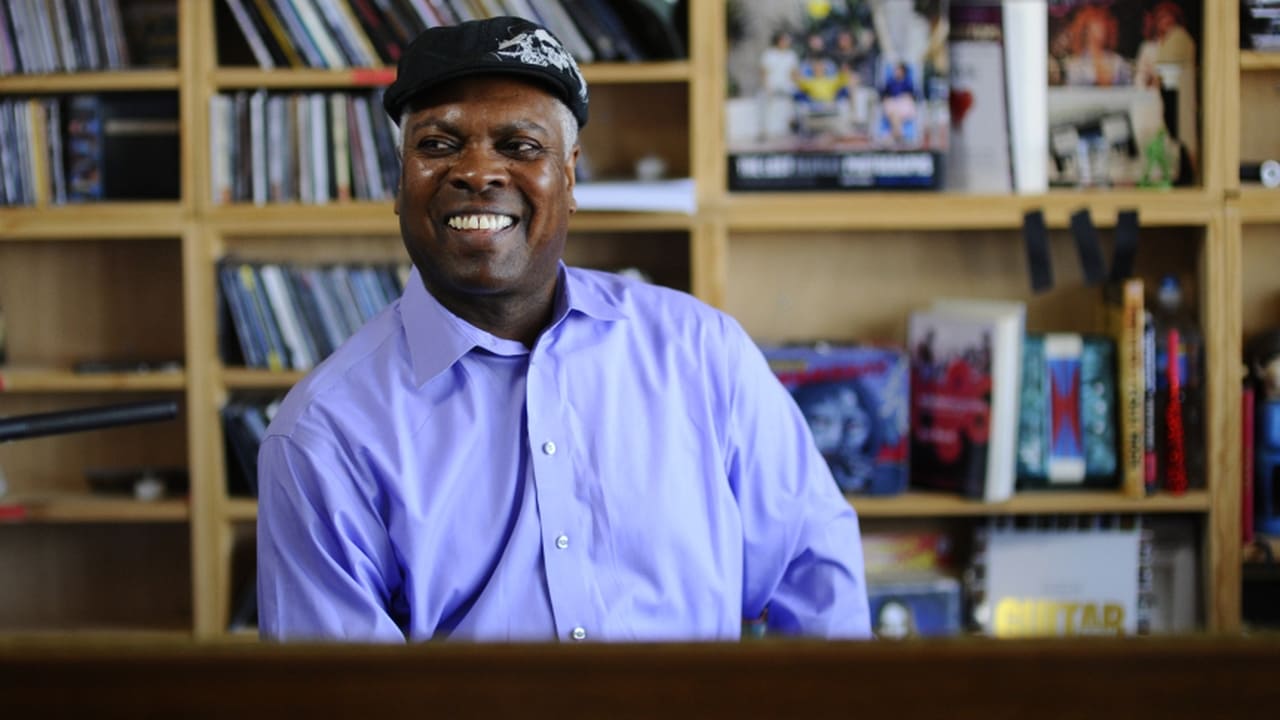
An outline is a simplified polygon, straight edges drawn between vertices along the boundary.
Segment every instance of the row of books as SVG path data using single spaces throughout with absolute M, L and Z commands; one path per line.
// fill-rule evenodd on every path
M 410 269 L 406 263 L 343 265 L 297 265 L 277 263 L 251 263 L 225 258 L 216 268 L 222 311 L 219 338 L 224 363 L 271 370 L 308 370 L 322 360 L 362 326 L 401 294 Z
M 175 199 L 180 196 L 179 154 L 179 127 L 176 92 L 140 92 L 130 93 L 81 94 L 30 99 L 10 98 L 0 102 L 0 205 L 29 206 L 45 203 L 56 205 L 118 199 Z M 148 163 L 137 163 L 138 157 L 149 157 Z
M 33 142 L 33 138 L 45 136 L 48 119 L 58 111 L 57 101 L 44 99 L 0 99 L 0 206 L 31 206 L 36 204 L 48 187 L 50 167 L 60 168 L 61 164 L 47 157 L 41 148 L 49 148 L 60 156 L 60 143 Z M 65 179 L 59 175 L 58 185 L 65 188 Z
M 215 95 L 211 100 L 211 177 L 214 204 L 251 201 L 257 204 L 297 201 L 307 204 L 323 204 L 333 200 L 381 200 L 393 197 L 399 173 L 395 126 L 380 108 L 379 91 L 356 93 L 338 92 L 274 93 L 258 90 Z
M 850 344 L 764 347 L 765 356 L 809 423 L 815 440 L 841 490 L 851 494 L 892 495 L 914 488 L 946 492 L 985 502 L 1004 502 L 1016 492 L 1049 489 L 1121 489 L 1136 498 L 1159 491 L 1178 493 L 1204 485 L 1203 348 L 1195 327 L 1168 307 L 1169 281 L 1162 282 L 1162 309 L 1146 321 L 1141 279 L 1131 279 L 1125 301 L 1101 303 L 1111 324 L 1108 333 L 1026 333 L 1024 303 L 947 297 L 909 315 L 908 349 Z
M 424 29 L 501 15 L 522 16 L 549 28 L 579 61 L 638 61 L 682 56 L 684 44 L 673 21 L 674 6 L 662 0 L 224 0 L 219 19 L 224 32 L 236 28 L 248 52 L 237 55 L 235 48 L 228 48 L 222 62 L 229 65 L 242 58 L 257 64 L 262 69 L 310 67 L 331 69 L 395 65 L 409 43 Z
M 177 0 L 133 0 L 122 7 L 120 0 L 14 0 L 0 4 L 0 75 L 115 70 L 148 66 L 175 67 L 177 60 Z

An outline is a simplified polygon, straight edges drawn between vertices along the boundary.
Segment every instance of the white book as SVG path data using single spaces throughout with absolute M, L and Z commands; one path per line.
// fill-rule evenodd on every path
M 268 195 L 267 157 L 268 153 L 266 138 L 266 91 L 259 89 L 250 94 L 249 102 L 251 176 L 251 195 L 253 203 L 258 206 L 266 205 Z
M 942 297 L 928 309 L 911 313 L 907 336 L 912 357 L 912 482 L 926 487 L 954 491 L 985 502 L 1003 502 L 1013 495 L 1016 477 L 1016 455 L 1023 338 L 1025 330 L 1025 305 L 1021 302 Z
M 98 38 L 99 36 L 98 23 L 95 19 L 92 7 L 92 0 L 76 0 L 74 9 L 77 15 L 82 33 L 81 38 L 85 55 L 85 63 L 88 70 L 101 70 L 104 65 L 99 46 Z
M 349 133 L 346 116 L 346 93 L 333 93 L 328 96 L 330 115 L 330 129 L 332 145 L 332 174 L 337 200 L 345 202 L 351 200 L 351 171 Z
M 986 570 L 987 633 L 999 637 L 1094 636 L 1118 637 L 1138 633 L 1141 527 L 1010 527 L 994 524 L 987 531 Z
M 312 144 L 313 127 L 310 96 L 300 92 L 293 96 L 293 100 L 296 112 L 298 136 L 295 145 L 298 162 L 298 170 L 297 174 L 299 199 L 303 204 L 315 204 L 317 201 L 315 189 L 315 177 L 312 167 L 314 154 Z
M 58 37 L 58 46 L 60 50 L 62 69 L 69 72 L 74 72 L 80 69 L 75 50 L 75 40 L 73 39 L 67 5 L 68 0 L 53 0 L 52 7 L 55 18 L 55 30 Z
M 330 142 L 327 101 L 324 93 L 316 92 L 309 95 L 309 112 L 311 124 L 311 164 L 314 199 L 317 204 L 327 204 L 330 199 L 330 161 L 329 154 Z
M 236 22 L 248 44 L 255 59 L 261 69 L 274 69 L 275 64 L 264 40 L 253 23 L 247 11 L 243 5 L 243 0 L 225 0 Z
M 1049 156 L 1047 86 L 1048 68 L 1048 10 L 1046 0 L 1005 0 L 1002 7 L 1009 111 L 1009 128 L 1012 158 L 1014 191 L 1020 194 L 1038 194 L 1048 190 L 1048 160 Z
M 656 181 L 600 181 L 576 183 L 573 193 L 579 210 L 590 211 L 644 212 L 672 212 L 692 214 L 696 211 L 696 194 L 695 183 L 692 178 L 676 178 Z
M 303 335 L 306 327 L 298 316 L 284 277 L 284 272 L 280 265 L 268 263 L 260 266 L 260 275 L 269 300 L 270 308 L 276 318 L 284 342 L 290 357 L 290 368 L 297 370 L 306 370 L 311 368 L 316 362 Z
M 290 0 L 306 30 L 322 56 L 326 67 L 330 69 L 341 69 L 349 66 L 344 54 L 337 45 L 335 40 L 319 13 L 312 0 Z

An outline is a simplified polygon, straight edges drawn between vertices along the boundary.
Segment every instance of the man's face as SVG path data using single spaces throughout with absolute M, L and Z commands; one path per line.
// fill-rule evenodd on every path
M 433 88 L 405 119 L 402 172 L 395 207 L 406 249 L 429 289 L 447 305 L 450 299 L 472 300 L 479 296 L 505 295 L 537 302 L 551 298 L 571 214 L 576 210 L 572 192 L 577 149 L 568 152 L 560 102 L 541 88 L 511 77 L 494 75 L 461 79 Z

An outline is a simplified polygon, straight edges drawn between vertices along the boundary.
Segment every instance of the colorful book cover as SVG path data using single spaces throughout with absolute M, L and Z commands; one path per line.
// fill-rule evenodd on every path
M 873 632 L 878 639 L 899 640 L 917 637 L 943 637 L 957 635 L 961 632 L 962 609 L 961 583 L 955 577 L 937 573 L 922 573 L 885 577 L 867 577 L 867 593 Z
M 1049 63 L 1048 116 L 1050 139 L 1049 183 L 1056 186 L 1163 186 L 1192 183 L 1198 156 L 1197 102 L 1196 97 L 1200 0 L 1049 0 L 1048 35 Z
M 911 313 L 907 335 L 911 351 L 911 484 L 918 487 L 958 493 L 966 497 L 991 502 L 1007 500 L 1015 487 L 1015 462 L 1022 337 L 1025 324 L 1025 308 L 1021 303 L 974 300 L 945 300 L 926 310 Z
M 1062 333 L 1040 334 L 1028 334 L 1024 341 L 1017 463 L 1019 489 L 1082 487 L 1115 487 L 1117 474 L 1117 453 L 1115 359 L 1114 341 L 1109 337 Z
M 762 348 L 772 369 L 792 395 L 809 424 L 815 441 L 827 462 L 838 485 L 844 492 L 874 495 L 891 495 L 905 491 L 908 480 L 908 418 L 909 376 L 906 353 L 898 349 L 867 346 L 784 346 Z
M 1118 427 L 1120 434 L 1119 451 L 1119 466 L 1120 486 L 1128 496 L 1141 497 L 1147 494 L 1146 468 L 1146 414 L 1147 408 L 1146 387 L 1147 381 L 1146 350 L 1144 337 L 1146 322 L 1143 278 L 1127 278 L 1119 283 L 1108 285 L 1104 290 L 1104 303 L 1108 333 L 1115 339 L 1117 350 Z
M 805 0 L 780 0 L 776 2 L 731 2 L 728 7 L 728 95 L 726 111 L 729 186 L 731 190 L 786 190 L 935 188 L 941 185 L 949 135 L 948 1 L 944 0 L 849 0 L 840 3 Z

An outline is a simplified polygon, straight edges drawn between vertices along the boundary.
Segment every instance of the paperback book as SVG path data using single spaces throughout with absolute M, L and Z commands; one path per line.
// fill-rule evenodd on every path
M 733 190 L 788 190 L 936 188 L 941 185 L 949 135 L 948 0 L 846 0 L 839 2 L 780 0 L 776 2 L 730 2 L 728 28 L 730 50 L 727 65 L 729 94 L 726 111 L 729 188 Z
M 906 353 L 898 349 L 867 346 L 785 346 L 763 348 L 764 354 L 783 385 L 788 388 L 810 426 L 815 442 L 826 460 L 839 487 L 845 492 L 873 495 L 891 495 L 903 492 L 907 487 L 908 421 L 907 412 L 909 374 Z
M 911 351 L 911 485 L 950 492 L 986 502 L 1001 502 L 1012 496 L 1015 484 L 1015 454 L 1025 306 L 1018 302 L 954 299 L 937 301 L 932 308 L 911 313 L 907 335 Z

